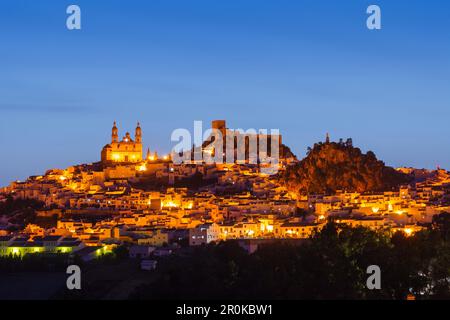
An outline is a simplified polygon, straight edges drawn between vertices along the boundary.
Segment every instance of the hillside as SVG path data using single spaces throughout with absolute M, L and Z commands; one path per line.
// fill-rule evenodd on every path
M 338 143 L 334 142 L 316 143 L 312 149 L 308 147 L 308 153 L 306 157 L 297 164 L 288 168 L 281 178 L 282 182 L 292 191 L 304 193 L 313 193 L 332 192 L 339 190 L 362 192 L 379 191 L 390 190 L 410 181 L 410 176 L 397 171 L 392 168 L 387 166 L 381 161 L 377 159 L 374 153 L 370 151 L 364 155 L 359 148 L 353 147 L 351 139 L 344 143 L 342 140 Z

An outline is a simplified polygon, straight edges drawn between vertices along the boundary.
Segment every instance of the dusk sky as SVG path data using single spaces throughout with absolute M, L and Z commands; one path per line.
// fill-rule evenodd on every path
M 206 129 L 212 119 L 226 119 L 229 128 L 279 128 L 284 140 L 299 158 L 304 157 L 307 147 L 323 139 L 328 131 L 332 140 L 352 137 L 354 144 L 364 151 L 371 150 L 388 165 L 434 168 L 438 165 L 450 170 L 450 2 L 442 0 L 397 1 L 251 0 L 131 0 L 41 1 L 1 0 L 0 5 L 0 141 L 1 148 L 0 186 L 5 186 L 12 180 L 22 180 L 51 168 L 63 168 L 75 164 L 99 161 L 101 148 L 109 142 L 112 123 L 117 120 L 121 138 L 127 130 L 133 134 L 137 120 L 141 121 L 144 145 L 164 155 L 176 144 L 169 139 L 175 128 L 193 129 L 193 120 L 204 120 Z M 82 30 L 69 31 L 66 27 L 66 7 L 71 4 L 80 5 L 82 13 Z M 366 28 L 366 10 L 369 4 L 378 4 L 382 11 L 382 30 L 372 31 Z

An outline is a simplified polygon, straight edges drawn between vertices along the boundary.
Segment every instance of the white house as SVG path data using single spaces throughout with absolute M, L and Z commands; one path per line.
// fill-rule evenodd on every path
M 220 234 L 220 230 L 219 226 L 215 223 L 209 223 L 207 224 L 203 224 L 199 225 L 195 228 L 189 230 L 189 246 L 193 246 L 211 243 L 219 240 Z

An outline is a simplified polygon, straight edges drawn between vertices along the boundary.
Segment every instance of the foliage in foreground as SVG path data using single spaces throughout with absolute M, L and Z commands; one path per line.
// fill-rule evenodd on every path
M 227 242 L 195 248 L 192 253 L 185 256 L 174 256 L 160 263 L 156 281 L 138 288 L 129 298 L 146 299 L 405 299 L 408 294 L 412 293 L 419 299 L 450 299 L 450 243 L 441 229 L 431 229 L 420 232 L 409 238 L 399 232 L 391 237 L 385 234 L 372 231 L 365 228 L 351 228 L 330 223 L 309 241 L 301 245 L 278 243 L 263 246 L 250 256 L 235 242 Z M 370 290 L 365 286 L 368 276 L 366 272 L 368 265 L 378 265 L 381 269 L 381 290 Z

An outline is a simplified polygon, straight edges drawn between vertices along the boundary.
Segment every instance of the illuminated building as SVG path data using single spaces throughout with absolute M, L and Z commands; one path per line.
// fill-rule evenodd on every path
M 204 224 L 199 225 L 195 228 L 189 229 L 189 246 L 193 246 L 211 243 L 220 239 L 220 229 L 218 224 L 212 223 Z
M 13 237 L 7 236 L 9 237 L 0 237 L 0 256 L 23 256 L 27 254 L 48 253 L 71 253 L 79 250 L 84 247 L 84 243 L 78 239 L 70 238 L 64 238 L 60 236 L 55 236 L 35 237 L 32 242 L 25 238 Z
M 227 143 L 231 142 L 234 146 L 229 146 L 233 158 L 233 162 L 240 163 L 255 163 L 267 157 L 278 157 L 280 154 L 280 147 L 282 144 L 282 136 L 278 133 L 264 133 L 253 130 L 244 131 L 231 129 L 227 128 L 225 120 L 213 120 L 212 122 L 211 129 L 215 132 L 219 132 L 222 137 L 223 157 L 223 162 L 227 162 Z M 211 136 L 203 143 L 203 151 L 211 156 L 214 156 L 216 151 L 214 144 L 215 137 Z M 278 145 L 272 147 L 272 143 L 277 143 Z M 272 155 L 272 151 L 278 153 Z M 240 155 L 242 159 L 239 158 Z
M 139 122 L 137 125 L 135 132 L 135 140 L 131 139 L 130 133 L 127 132 L 121 141 L 119 141 L 118 130 L 115 121 L 112 130 L 111 143 L 104 146 L 101 153 L 101 158 L 102 162 L 112 162 L 133 163 L 142 161 L 142 132 Z

